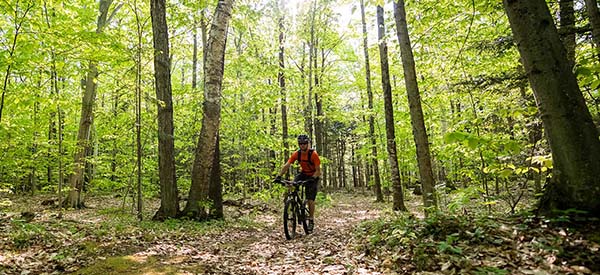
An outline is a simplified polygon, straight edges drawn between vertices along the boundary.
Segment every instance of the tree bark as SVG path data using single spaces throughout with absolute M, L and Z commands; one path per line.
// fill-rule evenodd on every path
M 193 42 L 192 63 L 192 90 L 196 91 L 195 90 L 197 86 L 197 74 L 198 54 L 198 43 L 197 24 L 197 20 L 194 16 L 193 31 Z
M 209 195 L 211 171 L 213 169 L 213 162 L 215 157 L 218 133 L 220 125 L 221 97 L 224 68 L 224 60 L 228 25 L 234 0 L 219 0 L 210 30 L 206 51 L 206 61 L 204 65 L 204 97 L 202 127 L 197 145 L 194 163 L 192 169 L 192 181 L 186 206 L 183 212 L 183 216 L 197 220 L 202 220 L 207 219 L 210 212 L 206 209 L 214 209 L 215 201 L 210 201 Z
M 429 143 L 422 110 L 421 102 L 416 73 L 414 57 L 413 58 L 412 48 L 408 32 L 405 8 L 404 0 L 398 0 L 394 5 L 394 12 L 398 39 L 400 46 L 405 82 L 409 104 L 411 121 L 416 149 L 417 159 L 423 193 L 423 197 L 426 215 L 430 210 L 434 211 L 437 210 L 437 202 L 435 188 L 435 181 L 433 176 Z
M 369 121 L 369 137 L 371 144 L 371 150 L 372 156 L 368 158 L 367 167 L 372 167 L 372 173 L 367 170 L 367 175 L 373 174 L 374 179 L 374 187 L 377 202 L 383 202 L 383 194 L 381 188 L 381 180 L 379 171 L 377 145 L 375 134 L 374 109 L 373 104 L 373 96 L 372 89 L 370 65 L 368 49 L 367 29 L 366 22 L 365 9 L 364 0 L 360 0 L 361 12 L 362 27 L 363 41 L 363 48 L 365 59 L 365 71 L 367 95 L 368 99 Z M 367 184 L 371 178 L 367 177 Z
M 158 102 L 157 106 L 158 110 L 159 173 L 161 204 L 153 219 L 160 220 L 177 217 L 179 210 L 178 193 L 175 170 L 173 109 L 171 79 L 171 66 L 170 62 L 168 30 L 166 18 L 166 5 L 165 0 L 151 0 L 151 14 L 153 35 L 154 55 L 154 73 L 156 94 Z
M 573 0 L 559 0 L 560 29 L 573 30 L 575 27 L 574 2 Z M 575 64 L 575 49 L 576 45 L 575 36 L 575 32 L 569 31 L 562 36 L 562 40 L 565 47 L 567 51 L 567 57 L 569 61 Z
M 210 183 L 209 192 L 209 198 L 212 203 L 211 208 L 209 213 L 209 217 L 213 219 L 220 219 L 224 218 L 223 208 L 222 187 L 221 175 L 220 158 L 220 136 L 218 132 L 217 134 L 215 149 L 215 153 L 212 161 L 213 165 L 211 169 Z
M 586 7 L 591 27 L 592 27 L 592 38 L 596 51 L 599 59 L 600 57 L 600 53 L 598 53 L 600 50 L 600 11 L 598 8 L 597 0 L 585 0 Z
M 81 208 L 84 206 L 81 197 L 81 192 L 83 191 L 84 175 L 86 164 L 86 154 L 90 145 L 90 139 L 93 121 L 95 100 L 96 96 L 96 83 L 98 74 L 97 61 L 93 60 L 89 62 L 85 84 L 85 89 L 82 101 L 82 105 L 77 142 L 77 146 L 74 157 L 73 173 L 69 180 L 70 191 L 63 205 L 73 208 Z M 97 23 L 96 34 L 102 33 L 104 28 L 107 23 L 108 11 L 113 0 L 101 0 L 99 4 L 99 15 Z
M 577 209 L 587 211 L 589 215 L 600 216 L 600 148 L 599 134 L 594 124 L 574 74 L 566 56 L 566 50 L 562 44 L 545 0 L 504 0 L 503 4 L 509 19 L 512 31 L 516 40 L 524 67 L 535 95 L 537 104 L 552 152 L 554 170 L 552 182 L 546 186 L 538 208 L 540 214 L 549 215 L 556 215 L 555 210 Z
M 394 192 L 393 199 L 393 209 L 399 211 L 408 211 L 404 204 L 402 188 L 399 173 L 397 154 L 397 148 L 395 138 L 395 126 L 393 114 L 392 94 L 390 82 L 387 45 L 385 37 L 385 29 L 384 12 L 383 7 L 377 5 L 377 20 L 378 28 L 379 48 L 381 65 L 382 79 L 382 88 L 384 97 L 384 101 L 386 128 L 388 159 L 390 167 L 391 179 Z
M 142 122 L 141 118 L 142 92 L 142 65 L 143 27 L 140 16 L 138 12 L 137 0 L 134 0 L 135 17 L 136 21 L 137 39 L 136 59 L 135 60 L 136 64 L 135 105 L 135 114 L 136 150 L 136 172 L 137 206 L 137 217 L 139 221 L 143 220 L 143 207 L 142 184 L 142 161 L 143 155 L 141 133 L 142 128 L 141 124 Z
M 281 103 L 282 129 L 282 139 L 284 151 L 283 156 L 289 156 L 288 129 L 287 110 L 287 102 L 286 87 L 285 76 L 284 72 L 285 68 L 284 55 L 285 55 L 284 42 L 285 34 L 284 23 L 284 19 L 283 15 L 280 16 L 278 25 L 279 29 L 279 65 L 278 80 L 280 89 Z

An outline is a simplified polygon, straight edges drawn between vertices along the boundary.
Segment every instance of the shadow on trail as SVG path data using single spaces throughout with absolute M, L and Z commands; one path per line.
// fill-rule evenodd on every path
M 128 256 L 103 259 L 93 265 L 81 270 L 75 274 L 381 274 L 377 269 L 376 263 L 369 264 L 358 251 L 352 251 L 349 245 L 352 240 L 354 228 L 362 221 L 377 218 L 380 212 L 370 199 L 348 194 L 335 194 L 330 206 L 317 208 L 315 231 L 309 235 L 300 234 L 294 239 L 287 241 L 284 235 L 280 213 L 263 212 L 265 216 L 260 217 L 260 222 L 264 223 L 265 227 L 243 229 L 237 228 L 226 229 L 223 233 L 177 243 L 158 243 L 143 251 Z M 103 273 L 90 273 L 92 270 L 101 270 Z

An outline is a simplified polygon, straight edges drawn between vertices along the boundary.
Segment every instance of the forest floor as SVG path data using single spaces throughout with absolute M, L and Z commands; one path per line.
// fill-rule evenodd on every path
M 427 222 L 418 216 L 420 200 L 416 196 L 406 202 L 413 215 L 397 215 L 389 212 L 389 204 L 375 204 L 371 195 L 337 193 L 319 201 L 315 232 L 289 241 L 285 239 L 282 228 L 280 199 L 273 199 L 271 204 L 253 202 L 225 208 L 226 220 L 201 223 L 188 221 L 170 220 L 163 222 L 137 221 L 134 215 L 120 207 L 122 199 L 107 197 L 89 197 L 87 209 L 65 211 L 62 218 L 58 219 L 57 210 L 40 204 L 49 197 L 39 196 L 14 199 L 12 206 L 0 212 L 0 274 L 166 274 L 440 274 L 600 274 L 600 235 L 597 220 L 576 228 L 555 226 L 546 221 L 530 217 L 498 218 L 479 220 L 448 216 Z M 150 202 L 147 208 L 156 210 L 156 202 Z

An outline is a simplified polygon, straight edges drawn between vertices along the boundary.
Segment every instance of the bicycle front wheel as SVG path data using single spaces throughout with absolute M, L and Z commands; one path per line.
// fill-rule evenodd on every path
M 297 218 L 296 212 L 295 205 L 294 201 L 290 200 L 286 200 L 284 208 L 283 221 L 284 231 L 286 239 L 289 240 L 295 238 L 296 234 L 296 223 L 298 216 Z
M 298 224 L 301 224 L 304 231 L 306 235 L 310 234 L 311 232 L 308 227 L 308 223 L 307 219 L 308 213 L 309 215 L 306 201 L 304 201 L 301 205 L 299 210 L 298 213 Z

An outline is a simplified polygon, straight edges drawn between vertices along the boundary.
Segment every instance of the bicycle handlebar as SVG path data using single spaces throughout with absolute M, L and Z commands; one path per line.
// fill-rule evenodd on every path
M 274 180 L 274 182 L 286 185 L 303 185 L 310 182 L 314 181 L 314 179 L 310 178 L 312 179 L 307 180 L 297 181 L 286 180 L 282 179 L 278 179 Z

